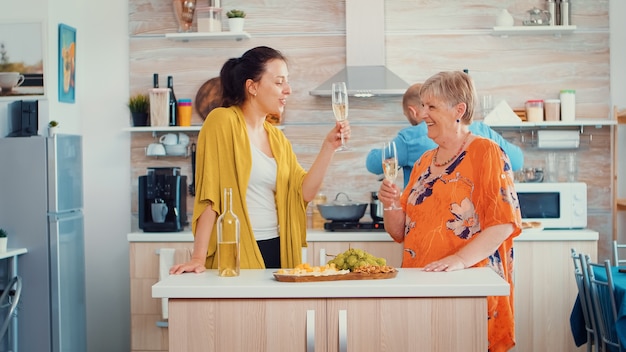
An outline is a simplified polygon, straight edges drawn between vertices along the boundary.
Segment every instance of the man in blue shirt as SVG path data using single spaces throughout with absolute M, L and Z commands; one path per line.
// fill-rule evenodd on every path
M 436 143 L 431 140 L 428 136 L 427 126 L 423 121 L 421 114 L 422 105 L 419 92 L 422 85 L 418 83 L 413 85 L 408 88 L 403 97 L 402 105 L 404 114 L 412 126 L 400 130 L 394 140 L 396 145 L 398 160 L 398 166 L 403 168 L 404 184 L 404 188 L 406 188 L 414 164 L 422 155 L 426 151 L 437 147 Z M 523 166 L 523 152 L 519 147 L 509 142 L 483 122 L 479 121 L 475 121 L 469 126 L 470 131 L 476 135 L 491 139 L 499 145 L 509 157 L 513 171 L 521 170 Z M 383 175 L 381 148 L 370 150 L 367 156 L 366 163 L 367 170 L 377 175 Z

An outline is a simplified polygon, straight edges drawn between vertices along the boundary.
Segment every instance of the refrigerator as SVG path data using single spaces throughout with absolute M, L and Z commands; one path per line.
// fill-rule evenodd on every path
M 51 138 L 39 136 L 8 138 L 0 138 L 0 226 L 8 232 L 8 248 L 25 248 L 29 251 L 18 258 L 18 274 L 22 279 L 22 294 L 17 310 L 17 351 L 58 352 L 83 352 L 87 351 L 86 332 L 85 267 L 84 250 L 83 187 L 82 136 L 60 134 Z

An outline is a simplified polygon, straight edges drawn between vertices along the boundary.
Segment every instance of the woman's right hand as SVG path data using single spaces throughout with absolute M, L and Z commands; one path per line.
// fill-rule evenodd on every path
M 200 259 L 192 259 L 186 263 L 181 264 L 177 264 L 170 268 L 169 273 L 172 274 L 181 274 L 187 272 L 203 273 L 206 270 L 204 261 Z

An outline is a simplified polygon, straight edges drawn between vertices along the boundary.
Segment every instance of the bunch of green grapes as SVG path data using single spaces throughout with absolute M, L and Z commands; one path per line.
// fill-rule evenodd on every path
M 355 268 L 367 265 L 382 266 L 386 265 L 386 259 L 375 256 L 361 249 L 351 248 L 343 253 L 337 255 L 334 259 L 328 261 L 328 264 L 334 263 L 337 269 L 344 270 L 348 270 L 353 271 Z

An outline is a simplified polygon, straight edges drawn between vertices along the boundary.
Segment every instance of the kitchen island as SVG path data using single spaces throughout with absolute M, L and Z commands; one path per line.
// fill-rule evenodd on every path
M 219 278 L 215 269 L 199 274 L 170 275 L 151 287 L 153 298 L 169 298 L 169 351 L 290 351 L 405 351 L 414 350 L 437 351 L 487 351 L 486 296 L 509 296 L 509 285 L 490 268 L 474 268 L 450 273 L 428 273 L 418 269 L 400 269 L 396 278 L 380 280 L 350 280 L 289 283 L 275 281 L 272 270 L 243 270 L 238 278 Z

